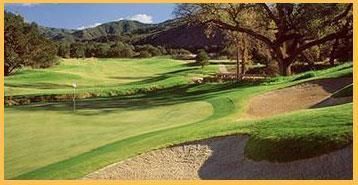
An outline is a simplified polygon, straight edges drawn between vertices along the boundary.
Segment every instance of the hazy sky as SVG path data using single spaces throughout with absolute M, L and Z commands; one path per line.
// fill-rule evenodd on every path
M 35 22 L 43 26 L 59 28 L 63 28 L 80 29 L 88 27 L 93 27 L 102 23 L 124 19 L 138 20 L 138 21 L 146 23 L 158 23 L 174 17 L 172 14 L 175 4 L 102 4 L 11 4 L 7 3 L 5 6 L 5 10 L 20 14 L 24 17 L 27 22 Z

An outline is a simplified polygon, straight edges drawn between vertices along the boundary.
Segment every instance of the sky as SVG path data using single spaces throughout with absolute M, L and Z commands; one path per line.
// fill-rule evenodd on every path
M 159 23 L 169 19 L 174 18 L 172 12 L 175 7 L 175 4 L 119 4 L 121 3 L 113 4 L 11 4 L 7 3 L 5 6 L 5 10 L 22 15 L 25 19 L 26 22 L 35 22 L 40 25 L 49 27 L 73 29 L 82 29 L 92 27 L 94 27 L 103 23 L 125 19 L 132 20 L 136 20 L 145 23 Z

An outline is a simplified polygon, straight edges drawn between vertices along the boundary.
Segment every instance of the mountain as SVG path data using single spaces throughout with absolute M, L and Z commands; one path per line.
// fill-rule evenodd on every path
M 40 33 L 46 37 L 56 41 L 61 41 L 74 42 L 75 40 L 74 36 L 72 34 L 78 30 L 71 29 L 53 28 L 41 26 L 37 27 L 39 28 Z
M 201 25 L 190 25 L 178 19 L 174 19 L 156 24 L 147 24 L 131 20 L 123 20 L 105 23 L 95 27 L 81 30 L 72 30 L 53 28 L 41 27 L 42 34 L 55 41 L 63 41 L 72 42 L 77 41 L 81 42 L 88 41 L 102 42 L 119 41 L 117 40 L 133 43 L 131 44 L 138 45 L 149 44 L 157 46 L 163 46 L 167 48 L 183 48 L 189 50 L 194 51 L 200 48 L 205 48 L 209 50 L 215 50 L 223 47 L 224 40 L 224 34 L 219 30 L 214 31 L 213 37 L 208 38 L 205 34 L 205 26 Z
M 205 25 L 197 25 L 181 24 L 159 32 L 153 33 L 139 40 L 134 44 L 150 44 L 156 46 L 163 46 L 167 48 L 183 48 L 191 51 L 195 51 L 198 49 L 205 48 L 208 50 L 212 50 L 223 49 L 224 45 L 225 38 L 223 33 L 219 30 L 215 30 L 211 37 L 208 37 L 205 33 Z
M 155 25 L 153 24 L 147 24 L 136 21 L 125 20 L 121 20 L 121 21 L 105 23 L 100 25 L 93 28 L 89 28 L 77 31 L 73 33 L 74 37 L 78 40 L 91 40 L 96 39 L 102 37 L 113 36 L 113 35 L 117 36 L 127 34 L 129 34 L 137 30 L 142 29 L 146 29 L 155 27 Z

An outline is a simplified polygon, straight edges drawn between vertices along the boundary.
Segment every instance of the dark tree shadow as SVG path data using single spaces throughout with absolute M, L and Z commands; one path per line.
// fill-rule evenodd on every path
M 113 112 L 119 109 L 130 110 L 142 110 L 152 108 L 158 106 L 165 106 L 196 101 L 206 100 L 210 98 L 216 97 L 223 93 L 234 91 L 238 86 L 235 84 L 217 84 L 202 89 L 199 84 L 190 84 L 188 85 L 182 85 L 146 93 L 134 95 L 127 95 L 103 98 L 96 98 L 80 99 L 76 100 L 76 108 L 77 112 L 72 112 L 75 114 L 81 114 L 90 116 L 93 115 L 104 114 Z M 33 103 L 28 105 L 14 106 L 12 109 L 38 111 L 62 111 L 71 112 L 73 107 L 72 99 L 67 101 L 40 103 Z M 82 112 L 79 110 L 95 110 L 95 112 Z M 198 87 L 197 89 L 189 92 L 187 90 Z M 247 88 L 247 85 L 243 85 L 239 88 Z
M 212 151 L 212 155 L 206 160 L 199 170 L 198 173 L 201 179 L 222 180 L 238 180 L 240 179 L 255 180 L 295 179 L 347 179 L 351 180 L 353 176 L 353 160 L 352 145 L 343 149 L 342 151 L 334 151 L 336 152 L 340 152 L 340 155 L 324 155 L 319 157 L 307 159 L 307 162 L 303 163 L 300 160 L 286 163 L 279 163 L 264 161 L 255 161 L 245 158 L 245 146 L 249 138 L 248 136 L 229 136 L 222 138 L 218 138 L 206 141 L 200 144 L 207 144 Z

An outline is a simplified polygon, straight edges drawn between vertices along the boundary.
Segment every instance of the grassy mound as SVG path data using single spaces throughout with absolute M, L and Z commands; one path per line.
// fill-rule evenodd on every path
M 256 124 L 251 132 L 251 136 L 245 148 L 245 154 L 250 158 L 256 160 L 265 160 L 283 162 L 313 157 L 319 155 L 344 147 L 353 142 L 352 133 L 353 118 L 352 111 L 352 104 L 345 104 L 347 105 L 336 106 L 333 108 L 324 108 L 317 110 L 309 110 L 297 112 L 290 114 L 273 118 L 260 123 Z

